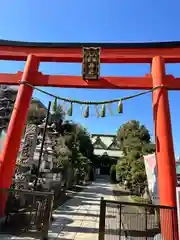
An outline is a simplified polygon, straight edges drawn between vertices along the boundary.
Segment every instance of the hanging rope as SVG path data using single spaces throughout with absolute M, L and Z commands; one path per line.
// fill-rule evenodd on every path
M 117 110 L 119 114 L 123 112 L 123 101 L 127 100 L 144 95 L 151 92 L 155 91 L 156 89 L 166 87 L 162 85 L 158 86 L 146 91 L 132 95 L 116 99 L 111 100 L 97 101 L 85 101 L 73 99 L 62 97 L 56 95 L 43 90 L 25 81 L 20 81 L 20 84 L 25 84 L 42 93 L 54 98 L 56 100 L 54 101 L 60 100 L 71 104 L 67 112 L 68 116 L 72 116 L 73 108 L 73 104 L 87 105 L 85 106 L 85 110 L 84 117 L 87 118 L 89 117 L 89 105 L 95 105 L 96 111 L 97 113 L 98 105 L 102 105 L 102 107 L 101 112 L 96 115 L 99 115 L 101 117 L 105 117 L 106 113 L 106 109 L 105 105 L 107 104 L 118 103 L 118 110 Z M 111 114 L 112 116 L 112 113 Z

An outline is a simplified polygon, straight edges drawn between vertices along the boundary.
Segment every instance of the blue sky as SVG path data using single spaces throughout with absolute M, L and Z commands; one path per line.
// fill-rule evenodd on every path
M 33 41 L 66 42 L 136 42 L 159 41 L 174 41 L 180 40 L 180 30 L 179 32 L 180 18 L 179 14 L 180 2 L 177 0 L 170 1 L 166 0 L 110 0 L 93 0 L 89 1 L 85 0 L 10 0 L 1 0 L 0 15 L 0 38 L 10 40 Z M 139 120 L 143 124 L 150 130 L 151 135 L 153 135 L 153 123 L 152 116 L 151 94 L 125 102 L 124 107 L 124 114 L 120 116 L 108 117 L 101 119 L 97 119 L 92 112 L 90 119 L 83 119 L 80 108 L 76 107 L 72 119 L 86 126 L 91 133 L 115 133 L 120 125 L 131 119 Z M 132 94 L 139 91 L 107 90 L 56 89 L 49 88 L 48 90 L 60 96 L 85 100 L 101 100 L 118 98 Z M 138 76 L 142 76 L 149 72 L 149 65 L 115 65 L 102 65 L 101 70 L 101 75 Z M 177 106 L 180 101 L 180 92 L 170 92 L 169 97 L 170 99 L 175 149 L 176 155 L 180 157 L 180 127 L 179 123 L 180 115 L 180 110 Z M 44 63 L 40 65 L 40 71 L 47 73 L 81 75 L 81 64 L 76 64 Z M 23 70 L 24 62 L 6 62 L 0 61 L 0 72 L 15 72 L 19 70 Z M 170 74 L 180 77 L 180 64 L 167 65 L 166 71 Z M 39 98 L 47 105 L 50 98 L 36 92 L 34 96 Z

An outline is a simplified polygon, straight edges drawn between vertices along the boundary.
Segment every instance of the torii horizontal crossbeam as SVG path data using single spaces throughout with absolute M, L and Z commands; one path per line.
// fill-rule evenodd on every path
M 55 75 L 45 75 L 39 72 L 31 79 L 31 84 L 36 86 L 47 87 L 54 87 L 81 88 L 104 89 L 130 89 L 149 90 L 153 88 L 152 79 L 151 74 L 144 77 L 102 77 L 98 80 L 84 81 L 81 76 L 77 76 Z M 23 72 L 19 72 L 15 74 L 0 73 L 0 84 L 11 85 L 18 85 L 22 79 Z M 180 78 L 175 78 L 171 75 L 167 75 L 165 78 L 166 86 L 170 90 L 180 90 Z

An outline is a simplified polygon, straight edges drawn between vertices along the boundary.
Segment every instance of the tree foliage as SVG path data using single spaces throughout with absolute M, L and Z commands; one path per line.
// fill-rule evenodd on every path
M 142 153 L 145 153 L 150 152 L 148 153 L 154 152 L 155 148 L 155 147 L 151 142 L 151 140 L 150 135 L 148 130 L 145 126 L 140 124 L 140 122 L 135 120 L 131 120 L 124 124 L 120 127 L 117 133 L 117 139 L 120 145 L 121 150 L 123 151 L 124 155 L 126 155 L 130 152 L 135 150 Z
M 72 165 L 75 171 L 75 175 L 79 175 L 84 176 L 84 174 L 88 171 L 88 167 L 91 162 L 92 162 L 93 156 L 93 146 L 91 141 L 90 136 L 86 129 L 82 127 L 82 126 L 71 121 L 63 121 L 65 122 L 61 125 L 61 129 L 60 134 L 57 140 L 57 143 L 55 147 L 55 150 L 57 158 L 57 165 L 62 167 L 65 168 L 70 164 Z
M 58 135 L 55 140 L 56 143 L 54 147 L 56 158 L 56 167 L 60 167 L 66 169 L 71 164 L 75 170 L 76 168 L 76 173 L 80 172 L 82 176 L 87 171 L 87 167 L 91 162 L 93 158 L 93 146 L 91 142 L 90 136 L 86 129 L 82 126 L 71 121 L 67 121 L 65 118 L 66 115 L 61 105 L 57 103 L 57 99 L 54 99 L 52 106 L 51 113 L 49 117 L 49 124 L 54 126 L 52 127 L 56 129 Z M 27 119 L 27 123 L 32 124 L 40 124 L 45 118 L 47 113 L 47 109 L 43 108 L 39 108 L 38 103 L 31 103 L 29 110 Z
M 145 168 L 143 156 L 149 153 L 153 153 L 155 150 L 155 145 L 151 141 L 150 135 L 148 130 L 145 126 L 140 124 L 140 122 L 133 120 L 126 123 L 120 127 L 117 133 L 117 138 L 120 148 L 124 155 L 120 160 L 116 167 L 116 177 L 118 182 L 122 183 L 127 182 L 129 189 L 134 189 L 142 192 L 145 187 L 147 183 Z
M 65 118 L 65 113 L 61 105 L 59 104 L 57 104 L 55 108 L 55 106 L 52 106 L 53 110 L 51 115 L 50 118 L 50 122 L 55 123 L 57 128 L 60 123 L 60 126 Z

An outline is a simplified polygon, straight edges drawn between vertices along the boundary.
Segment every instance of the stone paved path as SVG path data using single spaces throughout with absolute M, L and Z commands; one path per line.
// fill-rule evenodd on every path
M 109 200 L 114 200 L 112 189 L 112 185 L 104 178 L 102 178 L 97 180 L 90 185 L 85 187 L 84 190 L 76 194 L 72 199 L 68 200 L 65 204 L 61 206 L 54 212 L 53 216 L 55 219 L 52 224 L 49 231 L 49 239 L 53 240 L 57 239 L 64 240 L 98 240 L 99 221 L 100 203 L 100 198 L 103 197 Z M 114 228 L 114 231 L 117 226 L 116 220 L 117 222 L 116 216 L 118 213 L 114 211 L 108 210 L 108 216 L 106 220 L 106 226 L 109 228 Z M 37 239 L 39 238 L 22 237 L 24 236 L 18 237 L 10 237 L 4 236 L 4 238 L 0 235 L 0 239 L 8 240 L 9 239 Z M 120 239 L 115 236 L 111 239 Z M 110 239 L 107 235 L 106 239 Z
M 49 234 L 50 239 L 59 239 L 66 240 L 64 239 L 75 240 L 79 240 L 84 239 L 89 240 L 93 239 L 94 240 L 98 239 L 99 222 L 100 200 L 101 197 L 104 197 L 105 199 L 114 200 L 111 183 L 110 185 L 107 180 L 103 179 L 99 179 L 88 186 L 82 191 L 77 194 L 74 198 L 68 201 L 65 205 L 60 207 L 53 216 L 58 219 L 52 224 Z

